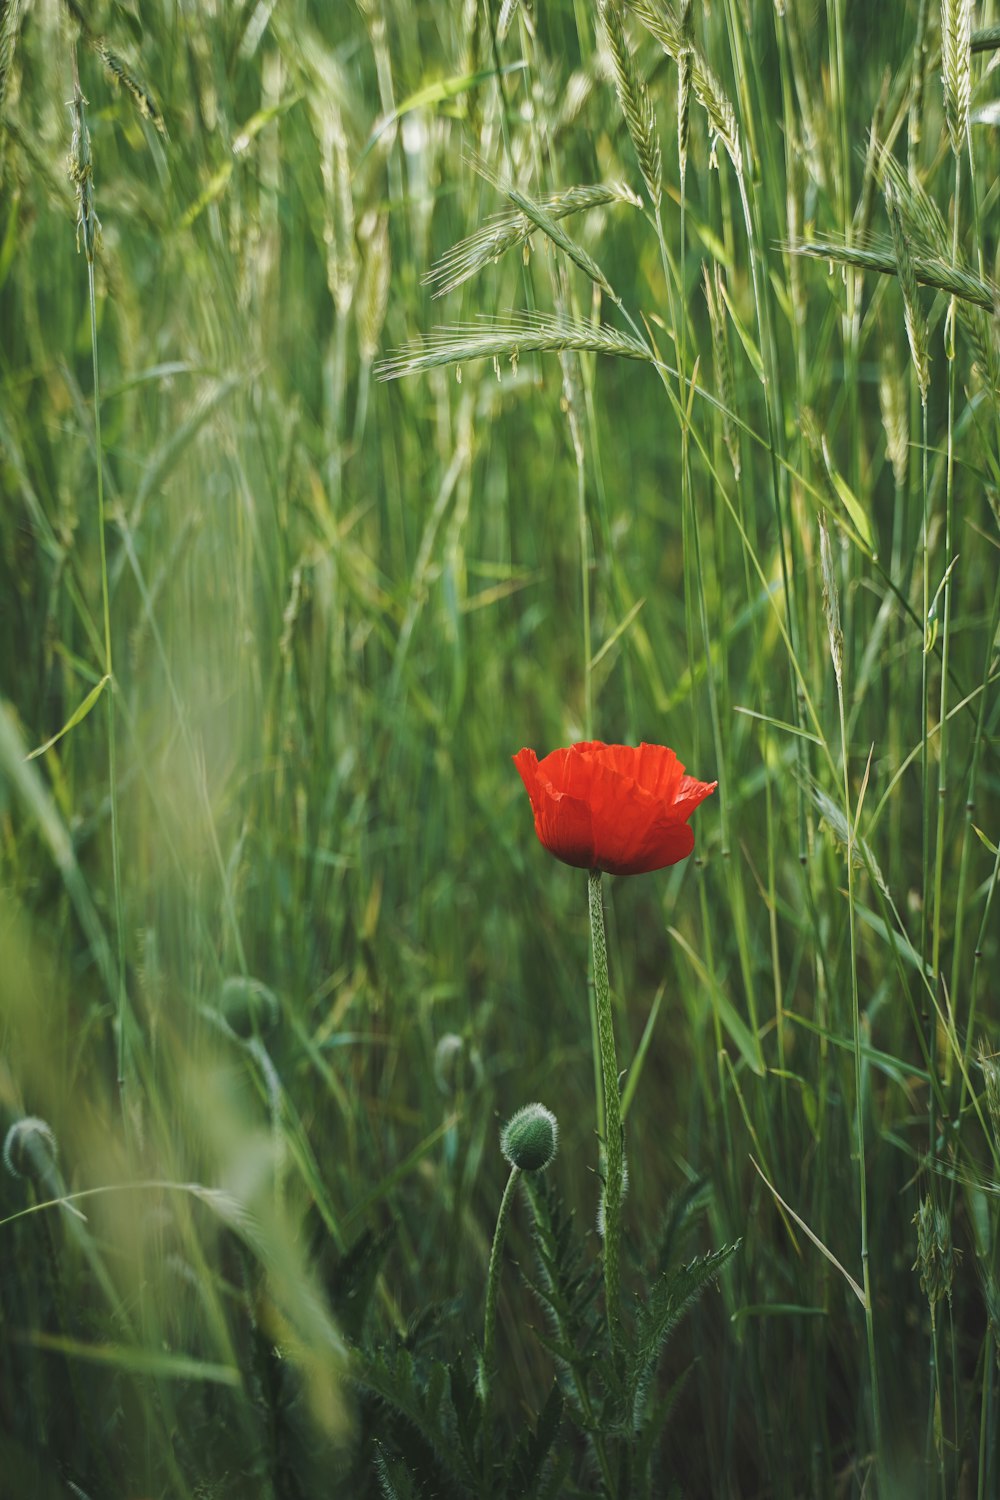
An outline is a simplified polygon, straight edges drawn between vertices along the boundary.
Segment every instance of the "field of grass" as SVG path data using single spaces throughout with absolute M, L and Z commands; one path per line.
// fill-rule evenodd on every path
M 0 1498 L 287 1500 L 492 1496 L 987 1497 L 1000 1493 L 1000 340 L 1000 113 L 994 0 L 190 0 L 0 0 L 0 1236 Z M 654 874 L 602 878 L 611 997 L 592 958 L 587 876 L 542 848 L 512 755 L 590 740 L 667 745 L 716 792 L 693 814 L 694 855 Z M 558 1118 L 558 1152 L 545 1173 L 508 1173 L 500 1126 L 534 1100 Z M 602 1142 L 619 1066 L 628 1190 L 616 1209 L 617 1155 Z

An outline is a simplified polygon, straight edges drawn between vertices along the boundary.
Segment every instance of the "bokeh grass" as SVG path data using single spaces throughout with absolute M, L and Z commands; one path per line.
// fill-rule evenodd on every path
M 696 814 L 696 856 L 663 874 L 612 883 L 608 938 L 621 1062 L 642 1061 L 627 1116 L 626 1283 L 640 1293 L 639 1247 L 658 1232 L 671 1195 L 704 1182 L 703 1245 L 743 1244 L 671 1347 L 664 1389 L 690 1366 L 658 1455 L 661 1493 L 748 1496 L 997 1492 L 998 1134 L 990 1068 L 998 1033 L 998 438 L 995 319 L 997 154 L 987 42 L 995 6 L 741 0 L 622 7 L 618 68 L 593 6 L 392 0 L 178 5 L 7 3 L 0 7 L 0 921 L 0 1123 L 46 1119 L 76 1214 L 37 1181 L 0 1174 L 0 1473 L 12 1495 L 397 1494 L 376 1463 L 377 1416 L 352 1377 L 351 1346 L 397 1338 L 431 1310 L 448 1357 L 480 1329 L 491 1237 L 505 1177 L 497 1122 L 540 1098 L 561 1123 L 555 1177 L 596 1254 L 597 1163 L 584 880 L 539 847 L 510 754 L 585 738 L 666 743 L 720 791 Z M 494 1407 L 511 1432 L 545 1399 L 553 1364 L 530 1330 L 540 1313 L 512 1274 L 501 1286 Z M 74 65 L 86 100 L 100 238 L 93 269 L 101 427 L 96 429 L 90 301 L 69 157 Z M 431 268 L 489 215 L 543 206 L 530 237 L 435 301 Z M 36 759 L 106 674 L 97 472 L 104 490 L 114 680 L 91 711 Z M 582 260 L 547 235 L 552 193 L 621 181 L 632 193 L 557 220 Z M 363 1330 L 347 1297 L 352 1245 L 385 1236 Z M 867 1307 L 763 1182 L 750 1161 L 866 1292 Z M 646 343 L 645 359 L 602 354 L 594 323 Z M 915 1214 L 928 1198 L 941 1230 L 919 1266 Z M 893 239 L 882 145 L 895 160 L 903 249 Z M 523 1204 L 508 1231 L 511 1257 L 531 1259 Z M 494 338 L 499 359 L 471 359 L 469 325 Z M 592 327 L 581 353 L 543 317 Z M 582 1454 L 565 1493 L 601 1491 Z M 925 403 L 907 324 L 930 356 Z M 663 158 L 659 232 L 649 186 L 658 148 Z M 432 368 L 422 339 L 449 325 Z M 682 186 L 678 113 L 690 128 Z

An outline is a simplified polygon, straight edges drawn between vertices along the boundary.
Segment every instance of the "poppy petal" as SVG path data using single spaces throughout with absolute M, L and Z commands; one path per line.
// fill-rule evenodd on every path
M 681 818 L 685 819 L 717 788 L 718 782 L 705 783 L 685 774 L 681 779 L 673 805 Z
M 545 788 L 535 818 L 536 833 L 546 848 L 564 862 L 579 868 L 592 869 L 597 864 L 591 811 L 586 801 Z
M 558 751 L 539 762 L 533 749 L 523 748 L 513 759 L 528 793 L 534 815 L 536 834 L 546 848 L 564 862 L 580 868 L 591 868 L 595 865 L 591 810 L 586 795 L 575 797 L 563 788 L 567 781 L 564 762 L 570 751 Z M 553 774 L 561 785 L 553 784 Z
M 641 842 L 637 842 L 625 852 L 623 857 L 605 857 L 599 866 L 609 873 L 618 875 L 651 873 L 679 862 L 688 857 L 694 849 L 694 832 L 687 823 L 674 824 L 662 824 L 658 830 L 650 830 Z
M 644 743 L 637 747 L 589 740 L 552 751 L 540 761 L 533 750 L 525 747 L 513 758 L 531 800 L 537 836 L 547 849 L 566 863 L 583 868 L 599 868 L 614 874 L 646 873 L 671 865 L 691 855 L 695 839 L 687 820 L 698 805 L 715 790 L 717 782 L 705 783 L 689 775 L 671 748 Z

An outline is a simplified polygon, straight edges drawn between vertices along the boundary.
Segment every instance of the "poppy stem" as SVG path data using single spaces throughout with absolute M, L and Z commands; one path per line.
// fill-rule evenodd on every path
M 501 1201 L 492 1245 L 488 1273 L 484 1321 L 482 1360 L 479 1373 L 479 1392 L 483 1410 L 482 1421 L 483 1465 L 486 1493 L 490 1493 L 492 1462 L 491 1405 L 493 1365 L 497 1311 L 503 1247 L 512 1203 L 521 1171 L 515 1164 L 511 1170 Z
M 617 1331 L 620 1320 L 620 1265 L 619 1261 L 620 1215 L 623 1179 L 623 1139 L 617 1062 L 613 1027 L 603 909 L 602 876 L 600 870 L 592 870 L 588 878 L 589 905 L 597 1018 L 604 1105 L 604 1190 L 603 1215 L 605 1292 L 608 1323 L 613 1336 Z

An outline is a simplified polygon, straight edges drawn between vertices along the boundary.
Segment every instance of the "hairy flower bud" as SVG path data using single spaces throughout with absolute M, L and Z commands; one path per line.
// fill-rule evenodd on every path
M 3 1160 L 8 1171 L 14 1178 L 27 1178 L 34 1182 L 46 1182 L 56 1165 L 57 1149 L 55 1137 L 49 1125 L 42 1119 L 35 1117 L 23 1117 L 11 1126 L 4 1141 Z
M 482 1073 L 482 1064 L 477 1050 L 463 1037 L 453 1032 L 448 1032 L 441 1036 L 435 1047 L 433 1069 L 435 1082 L 439 1092 L 447 1098 L 456 1096 L 476 1087 L 480 1081 Z
M 540 1103 L 533 1103 L 523 1107 L 515 1113 L 503 1128 L 500 1140 L 502 1153 L 509 1163 L 523 1171 L 534 1172 L 546 1169 L 556 1154 L 558 1138 L 558 1123 L 553 1113 Z
M 246 1041 L 256 1035 L 265 1036 L 273 1029 L 279 1019 L 279 1003 L 273 991 L 260 981 L 247 976 L 239 975 L 228 977 L 222 985 L 219 1007 L 223 1019 L 235 1034 Z

